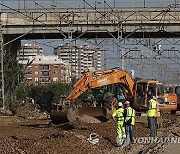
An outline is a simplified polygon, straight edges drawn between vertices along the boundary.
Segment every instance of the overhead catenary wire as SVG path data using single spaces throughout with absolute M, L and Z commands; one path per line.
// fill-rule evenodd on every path
M 35 19 L 28 15 L 23 13 L 24 12 L 21 12 L 18 10 L 12 8 L 8 6 L 1 3 L 0 4 L 1 5 L 9 9 L 10 9 L 15 12 L 20 14 L 25 17 L 26 17 L 26 20 L 29 21 L 34 21 L 32 20 L 37 21 L 46 26 L 46 28 L 48 28 L 46 23 L 43 22 L 37 19 Z M 66 34 L 65 36 L 62 31 L 56 28 L 53 28 L 53 29 L 58 31 L 58 32 L 64 36 L 64 38 L 66 38 Z M 33 29 L 33 31 L 34 31 L 34 30 Z
M 165 14 L 163 15 L 160 22 L 163 23 L 164 23 L 165 18 L 166 14 L 168 14 L 166 10 L 166 13 L 163 9 L 162 12 Z M 106 4 L 111 10 L 113 13 L 113 11 L 109 4 L 105 1 L 103 2 L 106 3 Z M 124 40 L 129 39 L 127 38 L 133 35 L 130 35 L 125 38 L 124 39 Z M 100 15 L 103 17 L 107 15 L 105 14 Z M 142 45 L 141 41 L 140 43 L 139 41 L 139 45 Z M 136 9 L 136 14 L 138 12 Z M 47 11 L 51 11 L 49 10 L 47 9 Z M 117 42 L 115 41 L 115 43 L 119 43 Z M 41 5 L 40 3 L 39 7 Z M 45 8 L 43 5 L 42 8 L 44 7 Z M 131 13 L 130 17 L 132 15 Z M 106 20 L 108 19 L 106 18 L 105 18 Z M 126 20 L 125 18 L 124 22 Z M 111 51 L 110 49 L 109 51 Z M 158 54 L 157 56 L 159 56 Z M 161 58 L 163 58 L 162 56 Z M 38 4 L 37 3 L 37 5 L 38 5 Z M 108 6 L 108 5 L 109 5 L 110 6 Z M 94 7 L 93 6 L 93 8 L 94 8 Z M 108 11 L 107 10 L 107 12 L 108 12 Z M 164 11 L 165 12 L 163 12 L 163 11 Z M 160 14 L 159 13 L 159 15 L 160 15 Z M 37 20 L 38 20 L 38 19 L 37 18 Z M 141 28 L 142 28 L 142 27 L 141 26 Z M 156 28 L 157 28 L 157 27 L 156 26 Z M 78 39 L 78 38 L 77 37 L 77 39 Z M 157 43 L 156 42 L 156 44 L 157 44 Z M 112 52 L 113 52 L 113 51 L 112 50 Z M 127 56 L 127 58 L 128 58 L 128 57 Z M 133 58 L 133 57 L 132 56 L 132 58 Z

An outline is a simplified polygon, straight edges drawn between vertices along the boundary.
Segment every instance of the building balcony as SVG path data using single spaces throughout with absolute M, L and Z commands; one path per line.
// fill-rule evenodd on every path
M 40 77 L 39 79 L 39 83 L 50 83 L 50 77 Z
M 40 65 L 39 69 L 42 70 L 49 70 L 50 68 L 50 66 L 48 65 Z

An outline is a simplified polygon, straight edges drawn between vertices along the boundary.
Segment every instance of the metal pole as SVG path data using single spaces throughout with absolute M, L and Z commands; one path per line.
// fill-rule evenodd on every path
M 2 13 L 0 11 L 0 50 L 1 58 L 0 56 L 1 60 L 1 82 L 2 86 L 1 90 L 2 94 L 1 92 L 2 98 L 1 97 L 2 102 L 2 109 L 5 109 L 4 96 L 4 78 L 3 63 L 3 42 L 2 27 L 2 22 L 1 17 Z
M 118 25 L 118 40 L 117 38 L 118 41 L 117 46 L 117 50 L 119 55 L 117 55 L 121 57 L 121 59 L 118 59 L 121 60 L 121 69 L 125 69 L 124 68 L 123 64 L 124 66 L 123 62 L 124 64 L 123 59 L 123 54 L 122 47 L 120 41 L 123 37 L 122 34 L 123 36 L 122 26 L 123 28 L 122 24 L 121 22 L 121 25 Z M 118 60 L 118 65 L 119 65 L 119 61 Z M 121 49 L 121 50 L 120 51 L 120 49 Z M 120 54 L 120 52 L 121 52 L 121 53 Z
M 124 55 L 126 51 L 125 52 L 123 48 L 121 48 L 121 66 L 123 67 L 121 67 L 123 71 L 125 68 L 125 60 L 123 56 Z
M 145 1 L 147 0 L 144 0 L 144 9 L 146 6 L 146 2 Z

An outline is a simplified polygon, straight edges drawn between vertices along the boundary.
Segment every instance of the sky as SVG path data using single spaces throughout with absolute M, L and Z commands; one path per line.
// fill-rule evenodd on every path
M 37 3 L 44 6 L 44 7 L 49 8 L 55 7 L 62 8 L 62 7 L 65 8 L 84 7 L 88 7 L 87 3 L 93 6 L 100 7 L 104 6 L 104 2 L 106 3 L 113 8 L 116 7 L 156 7 L 158 6 L 165 7 L 168 5 L 173 4 L 178 4 L 179 2 L 179 0 L 83 0 L 87 2 L 86 3 L 81 0 L 1 0 L 1 3 L 6 4 L 10 6 L 13 6 L 13 8 L 32 8 L 37 7 Z
M 175 82 L 176 78 L 180 82 L 180 48 L 180 44 L 175 42 L 179 42 L 179 38 L 175 39 L 167 39 L 161 41 L 157 39 L 150 40 L 155 43 L 160 41 L 161 46 L 160 50 L 162 54 L 158 56 L 157 52 L 152 51 L 152 46 L 146 46 L 145 44 L 146 40 L 138 40 L 138 45 L 136 42 L 137 40 L 130 39 L 123 42 L 121 46 L 121 52 L 114 43 L 111 43 L 115 40 L 108 39 L 104 41 L 99 39 L 97 42 L 102 42 L 100 46 L 96 46 L 94 43 L 94 40 L 78 40 L 76 43 L 79 45 L 87 44 L 92 47 L 97 47 L 101 49 L 103 54 L 107 51 L 107 59 L 105 60 L 107 64 L 107 68 L 119 67 L 128 70 L 128 71 L 135 70 L 135 76 L 141 77 L 149 79 L 151 78 L 155 78 L 163 81 L 167 80 L 168 81 Z M 84 0 L 87 2 L 83 2 L 83 0 L 30 0 L 1 0 L 1 10 L 5 9 L 4 5 L 8 6 L 14 9 L 22 9 L 34 8 L 39 9 L 44 7 L 49 9 L 64 8 L 89 8 L 90 6 L 95 7 L 99 9 L 104 7 L 105 3 L 114 9 L 116 9 L 120 7 L 126 9 L 135 9 L 135 7 L 141 7 L 141 9 L 149 9 L 154 10 L 159 9 L 156 7 L 162 7 L 167 8 L 168 5 L 176 5 L 180 4 L 180 0 L 118 0 Z M 33 43 L 38 45 L 43 48 L 45 54 L 49 55 L 53 54 L 53 49 L 61 44 L 65 44 L 69 40 L 48 40 L 23 40 L 21 44 L 28 43 Z M 125 57 L 122 58 L 122 53 L 127 53 Z M 102 69 L 104 69 L 103 59 L 102 61 Z M 147 58 L 140 59 L 142 56 Z M 165 50 L 171 50 L 166 52 Z M 157 58 L 151 58 L 155 56 Z M 135 42 L 134 44 L 131 42 Z M 167 57 L 169 58 L 162 58 Z

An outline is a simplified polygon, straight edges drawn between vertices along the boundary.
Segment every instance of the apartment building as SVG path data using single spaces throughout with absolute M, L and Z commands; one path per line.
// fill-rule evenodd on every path
M 37 55 L 34 57 L 29 57 L 29 61 L 33 62 L 28 66 L 27 65 L 28 60 L 20 61 L 18 62 L 22 64 L 23 64 L 25 69 L 25 74 L 24 76 L 26 80 L 29 84 L 36 84 L 34 85 L 43 84 L 47 84 L 55 82 L 59 82 L 64 83 L 68 82 L 67 80 L 67 76 L 66 72 L 67 72 L 62 60 L 57 58 L 59 57 L 54 55 L 50 56 L 41 55 Z
M 101 55 L 100 50 L 99 52 L 97 48 L 91 48 L 87 45 L 79 46 L 80 47 L 76 46 L 66 43 L 68 44 L 58 46 L 58 47 L 54 49 L 54 54 L 59 56 L 57 57 L 61 59 L 64 61 L 69 61 L 69 63 L 72 75 L 74 75 L 77 77 L 79 77 L 85 72 L 93 69 L 94 70 L 96 71 L 101 69 Z
M 37 45 L 35 44 L 24 44 L 24 46 L 23 44 L 17 52 L 17 58 L 19 61 L 22 60 L 28 60 L 30 56 L 31 57 L 38 55 L 42 55 L 43 53 L 43 49 Z

